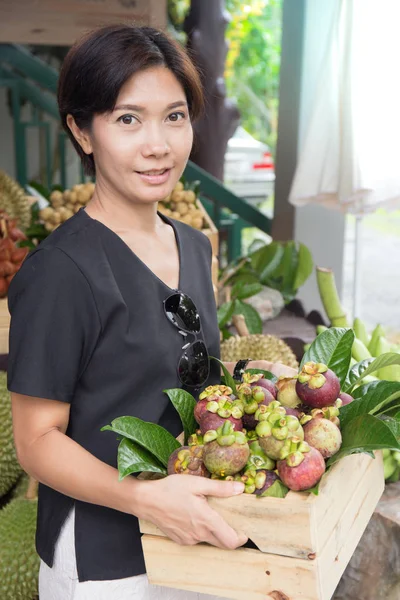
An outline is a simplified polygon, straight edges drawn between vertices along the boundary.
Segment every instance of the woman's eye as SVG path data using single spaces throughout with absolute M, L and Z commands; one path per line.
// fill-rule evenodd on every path
M 121 122 L 126 125 L 130 125 L 134 123 L 134 122 L 138 120 L 132 115 L 127 114 L 125 115 L 121 115 L 123 116 L 119 117 L 118 121 Z
M 185 118 L 185 113 L 181 112 L 175 112 L 171 114 L 170 114 L 168 118 L 169 120 L 173 122 L 177 122 Z

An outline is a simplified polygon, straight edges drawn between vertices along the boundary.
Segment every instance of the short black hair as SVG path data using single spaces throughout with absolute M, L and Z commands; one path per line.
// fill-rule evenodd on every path
M 94 115 L 109 112 L 113 110 L 122 87 L 131 76 L 140 71 L 157 66 L 164 66 L 172 72 L 183 87 L 188 104 L 190 117 L 193 121 L 200 116 L 204 105 L 204 101 L 200 76 L 189 56 L 179 43 L 162 31 L 152 28 L 121 24 L 102 27 L 90 32 L 77 41 L 68 52 L 61 69 L 58 85 L 58 103 L 62 124 L 80 157 L 86 174 L 91 176 L 95 176 L 95 164 L 93 155 L 87 155 L 75 139 L 67 124 L 67 115 L 71 114 L 80 130 L 90 128 Z

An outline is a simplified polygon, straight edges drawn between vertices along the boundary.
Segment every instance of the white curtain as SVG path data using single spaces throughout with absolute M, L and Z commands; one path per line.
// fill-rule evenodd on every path
M 360 215 L 372 211 L 381 206 L 391 209 L 399 207 L 400 203 L 400 0 L 336 0 L 337 4 L 322 66 L 309 122 L 307 126 L 289 199 L 292 204 L 299 206 L 314 202 L 330 207 Z M 303 70 L 308 68 L 304 63 Z

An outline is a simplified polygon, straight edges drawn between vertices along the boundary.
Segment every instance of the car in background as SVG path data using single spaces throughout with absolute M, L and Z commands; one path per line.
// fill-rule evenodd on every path
M 252 204 L 259 204 L 267 200 L 274 190 L 275 174 L 273 158 L 269 146 L 266 144 L 257 140 L 244 129 L 239 126 L 232 137 L 228 142 L 227 151 L 225 155 L 224 176 L 224 185 L 236 195 L 244 199 Z

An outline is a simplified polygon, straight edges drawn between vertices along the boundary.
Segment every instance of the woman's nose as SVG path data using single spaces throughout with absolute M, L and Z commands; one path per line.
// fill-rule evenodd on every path
M 143 146 L 142 151 L 143 156 L 147 158 L 153 156 L 159 158 L 161 158 L 166 155 L 170 153 L 171 150 L 169 146 L 166 142 L 160 142 L 154 143 L 148 143 Z

